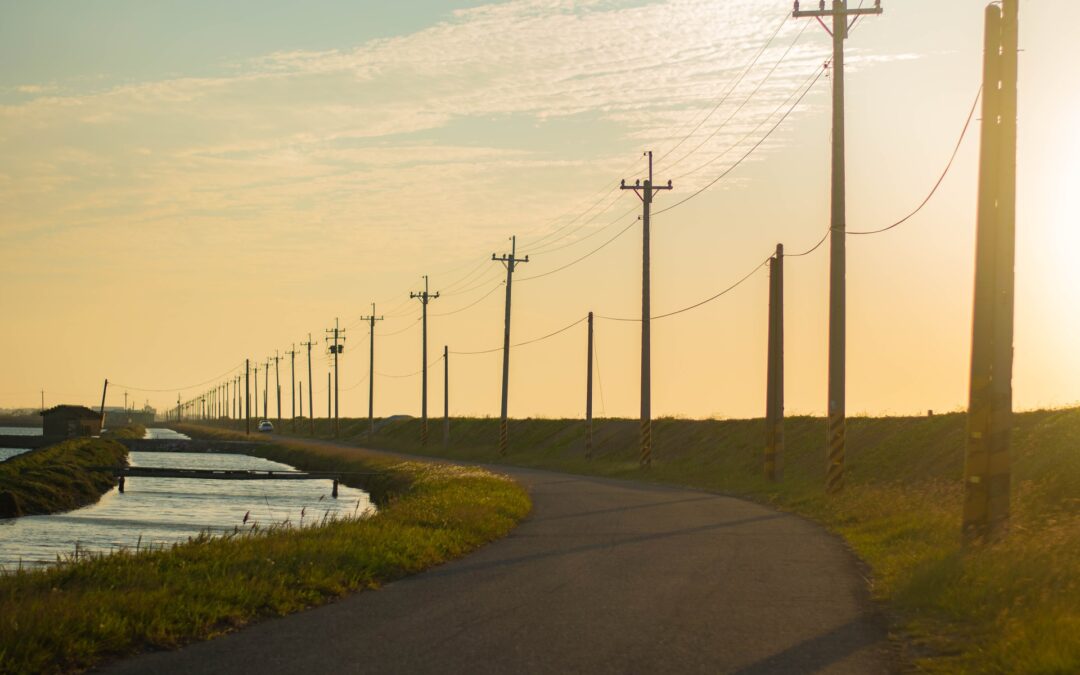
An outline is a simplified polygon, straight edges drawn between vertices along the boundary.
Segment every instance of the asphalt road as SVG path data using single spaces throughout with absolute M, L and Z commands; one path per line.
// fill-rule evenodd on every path
M 881 618 L 874 609 L 857 562 L 838 539 L 808 521 L 738 499 L 689 490 L 499 466 L 528 487 L 534 502 L 534 512 L 509 536 L 459 560 L 372 591 L 359 593 L 322 607 L 257 624 L 227 636 L 174 651 L 146 654 L 110 665 L 106 673 L 306 673 L 310 674 L 365 673 L 848 673 L 864 675 L 897 671 L 897 660 Z

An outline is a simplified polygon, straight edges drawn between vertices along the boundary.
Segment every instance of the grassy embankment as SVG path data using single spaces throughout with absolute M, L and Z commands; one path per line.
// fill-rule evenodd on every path
M 121 445 L 112 440 L 86 438 L 69 440 L 18 455 L 0 464 L 0 519 L 28 515 L 53 513 L 75 509 L 95 502 L 116 483 L 112 471 L 93 467 L 113 467 L 125 464 L 127 450 Z
M 531 509 L 525 490 L 509 480 L 483 471 L 418 463 L 365 459 L 354 454 L 296 444 L 263 447 L 251 453 L 305 469 L 368 472 L 343 476 L 343 483 L 369 491 L 380 512 L 372 517 L 324 523 L 299 529 L 280 525 L 243 530 L 228 537 L 200 538 L 162 550 L 116 553 L 38 571 L 0 575 L 0 673 L 57 672 L 86 668 L 105 659 L 149 649 L 167 648 L 227 632 L 263 617 L 285 614 L 320 604 L 353 591 L 371 588 L 462 555 L 505 534 Z
M 654 424 L 654 463 L 643 473 L 637 462 L 638 429 L 636 420 L 597 420 L 593 460 L 584 459 L 583 422 L 571 420 L 512 420 L 509 463 L 577 473 L 677 484 L 741 495 L 813 518 L 844 537 L 873 571 L 872 589 L 906 639 L 909 658 L 920 667 L 935 672 L 1080 673 L 1080 409 L 1018 413 L 1013 438 L 1013 515 L 1011 536 L 994 546 L 964 551 L 959 539 L 965 415 L 950 414 L 931 417 L 857 418 L 849 420 L 847 490 L 834 499 L 824 497 L 824 422 L 821 418 L 796 417 L 786 420 L 786 471 L 782 484 L 769 484 L 761 475 L 764 424 L 762 420 L 703 421 L 663 419 Z M 419 421 L 387 423 L 368 444 L 366 420 L 342 420 L 342 440 L 377 447 L 474 461 L 497 462 L 498 419 L 453 419 L 451 447 L 441 447 L 442 420 L 431 422 L 431 444 L 425 449 L 418 447 Z M 332 427 L 325 419 L 317 421 L 316 436 L 332 437 Z M 275 424 L 279 433 L 291 433 L 286 421 Z M 309 426 L 298 422 L 297 435 L 305 435 Z
M 131 424 L 113 428 L 106 428 L 102 435 L 107 438 L 120 439 L 140 439 L 144 438 L 146 430 L 145 426 L 138 424 Z

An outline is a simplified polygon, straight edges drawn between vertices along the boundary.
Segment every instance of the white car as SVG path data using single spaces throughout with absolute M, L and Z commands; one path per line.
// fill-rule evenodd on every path
M 274 430 L 273 424 L 268 420 L 261 420 L 258 425 L 257 430 L 260 432 L 273 432 Z

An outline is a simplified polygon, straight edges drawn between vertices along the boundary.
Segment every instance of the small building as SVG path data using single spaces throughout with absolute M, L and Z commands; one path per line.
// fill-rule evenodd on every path
M 101 417 L 100 413 L 84 406 L 72 405 L 59 405 L 40 412 L 43 419 L 43 436 L 47 438 L 66 438 L 95 436 L 101 434 Z

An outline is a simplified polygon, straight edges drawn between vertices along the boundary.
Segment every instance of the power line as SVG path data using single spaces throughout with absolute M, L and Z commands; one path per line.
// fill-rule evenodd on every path
M 943 171 L 925 198 L 912 212 L 890 225 L 875 230 L 859 231 L 846 231 L 851 235 L 862 235 L 875 234 L 887 231 L 899 226 L 921 211 L 932 198 L 944 180 L 952 166 L 971 123 L 982 92 L 981 86 L 976 95 L 960 135 L 949 159 Z
M 699 121 L 695 127 L 672 147 L 655 160 L 660 163 L 686 141 L 720 108 L 755 65 L 787 22 L 789 15 L 785 12 L 782 20 L 768 39 L 761 47 L 724 94 L 716 105 Z
M 557 330 L 540 337 L 517 343 L 510 345 L 510 349 L 528 345 L 548 339 L 568 330 L 573 327 L 587 320 L 587 315 Z M 501 346 L 492 349 L 471 351 L 450 351 L 449 354 L 460 355 L 477 355 L 497 352 L 502 351 L 503 347 Z
M 725 295 L 738 287 L 751 278 L 754 274 L 768 263 L 769 259 L 768 257 L 748 273 L 737 281 L 731 285 L 710 297 L 677 310 L 657 315 L 650 316 L 651 321 L 665 318 L 680 314 L 697 308 L 713 301 Z M 599 319 L 624 322 L 640 322 L 641 318 L 632 318 L 616 317 L 597 315 Z
M 767 140 L 795 109 L 809 92 L 824 73 L 826 69 L 822 68 L 817 73 L 802 90 L 802 92 L 771 128 L 739 158 L 719 175 L 704 186 L 676 203 L 657 211 L 656 215 L 669 211 L 689 201 L 704 192 L 732 172 Z M 794 96 L 794 91 L 777 109 L 773 114 L 767 117 L 739 141 L 728 148 L 730 150 L 746 139 L 774 115 Z M 695 173 L 726 154 L 727 150 L 697 168 L 678 176 L 681 178 Z
M 521 282 L 542 278 L 556 273 L 566 269 L 590 257 L 604 248 L 627 232 L 639 220 L 636 216 L 625 228 L 596 248 L 574 260 L 564 265 L 550 271 L 528 277 L 524 277 L 518 280 Z
M 731 113 L 731 114 L 694 148 L 666 168 L 670 169 L 676 166 L 695 153 L 725 127 L 757 94 L 778 68 L 786 59 L 801 37 L 809 24 L 804 24 L 785 51 L 756 86 Z
M 207 385 L 228 375 L 242 368 L 244 362 L 242 362 L 218 375 L 196 384 L 188 385 L 183 387 L 161 388 L 143 388 L 112 382 L 113 386 L 141 392 L 158 393 L 182 392 L 191 389 Z

